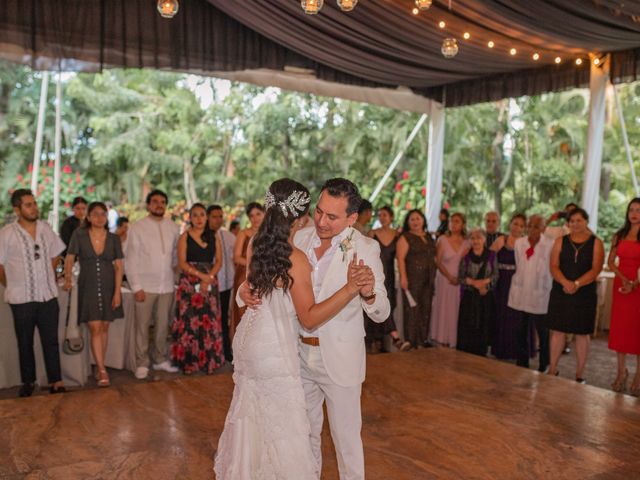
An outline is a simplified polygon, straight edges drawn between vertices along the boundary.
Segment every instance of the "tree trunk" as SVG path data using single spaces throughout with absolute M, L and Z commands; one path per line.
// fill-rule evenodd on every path
M 501 214 L 502 206 L 502 192 L 501 185 L 503 177 L 502 165 L 503 161 L 503 146 L 505 134 L 504 122 L 505 114 L 507 110 L 508 100 L 501 100 L 498 104 L 498 126 L 492 145 L 493 166 L 494 180 L 493 178 L 494 201 L 494 209 Z
M 193 171 L 192 163 L 190 157 L 185 157 L 183 161 L 183 179 L 185 198 L 187 202 L 187 206 L 190 207 L 194 203 L 198 202 L 197 194 L 195 190 Z

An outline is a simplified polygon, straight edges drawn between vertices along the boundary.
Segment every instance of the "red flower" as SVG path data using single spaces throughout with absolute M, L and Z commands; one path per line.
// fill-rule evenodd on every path
M 195 332 L 196 331 L 200 328 L 201 324 L 201 323 L 198 317 L 196 316 L 195 316 L 191 318 L 190 323 L 191 330 Z
M 51 168 L 55 167 L 54 166 L 54 162 L 53 161 L 49 161 L 48 163 L 48 167 Z
M 93 193 L 95 190 L 95 186 L 93 185 L 91 185 L 87 187 L 87 192 L 89 193 Z
M 17 177 L 17 181 L 22 182 L 23 180 L 23 176 L 20 174 L 18 174 Z
M 198 362 L 200 367 L 204 367 L 204 364 L 205 366 L 207 360 L 206 356 L 206 352 L 203 350 L 199 352 L 198 357 Z
M 203 315 L 202 318 L 202 327 L 205 331 L 209 331 L 212 327 L 212 323 L 209 316 L 210 315 Z
M 191 304 L 194 308 L 198 309 L 202 308 L 204 304 L 204 300 L 203 296 L 199 293 L 195 293 L 191 298 Z
M 81 183 L 81 177 L 79 173 L 76 173 L 76 183 Z
M 427 191 L 426 187 L 423 187 L 421 191 L 422 196 L 425 197 L 426 197 L 426 193 Z
M 405 207 L 406 210 L 411 210 L 412 206 L 411 208 L 411 203 L 408 201 L 407 200 Z
M 65 165 L 63 168 L 62 172 L 66 174 L 70 174 L 72 173 L 72 169 L 69 165 Z
M 404 171 L 402 175 L 403 180 L 407 180 L 409 179 L 409 175 L 408 171 Z
M 50 177 L 45 177 L 44 179 L 44 183 L 47 184 L 49 184 L 50 180 Z
M 399 192 L 402 188 L 402 184 L 399 182 L 397 182 L 395 188 L 395 190 Z
M 64 206 L 65 208 L 69 208 L 71 206 L 70 202 L 66 201 L 68 202 L 64 202 Z
M 443 208 L 448 210 L 450 209 L 450 205 L 449 202 L 445 202 L 443 206 Z
M 29 173 L 33 172 L 33 166 L 34 165 L 30 164 L 28 166 L 28 171 Z

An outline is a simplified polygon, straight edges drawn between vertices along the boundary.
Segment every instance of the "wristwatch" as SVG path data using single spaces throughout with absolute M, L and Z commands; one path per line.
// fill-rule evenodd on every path
M 362 294 L 360 295 L 363 300 L 368 301 L 373 299 L 376 297 L 376 293 L 375 290 L 372 290 L 372 292 L 370 295 L 366 296 L 362 295 Z

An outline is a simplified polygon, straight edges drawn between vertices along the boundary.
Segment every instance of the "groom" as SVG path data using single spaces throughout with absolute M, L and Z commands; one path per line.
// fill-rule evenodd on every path
M 357 219 L 361 199 L 357 187 L 349 180 L 338 178 L 327 181 L 322 188 L 314 216 L 315 226 L 298 231 L 294 240 L 295 245 L 306 253 L 313 270 L 312 279 L 316 302 L 322 302 L 346 284 L 348 266 L 354 254 L 373 270 L 376 284 L 366 287 L 336 316 L 313 331 L 307 331 L 300 327 L 300 347 L 301 375 L 307 403 L 307 412 L 311 427 L 311 443 L 314 454 L 321 468 L 321 434 L 323 423 L 323 403 L 326 402 L 332 439 L 336 449 L 341 480 L 365 479 L 364 458 L 361 436 L 361 387 L 365 377 L 365 353 L 363 311 L 375 322 L 382 323 L 389 317 L 390 307 L 384 285 L 384 276 L 378 243 L 351 227 Z M 249 305 L 256 304 L 248 289 L 240 290 L 240 298 Z

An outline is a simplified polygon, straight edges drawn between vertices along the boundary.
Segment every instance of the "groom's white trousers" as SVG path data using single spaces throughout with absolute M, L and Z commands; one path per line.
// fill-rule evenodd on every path
M 307 404 L 307 412 L 311 427 L 311 440 L 312 450 L 321 469 L 322 464 L 321 435 L 323 424 L 323 404 L 326 400 L 327 411 L 332 439 L 336 450 L 340 480 L 363 480 L 365 476 L 363 447 L 361 437 L 361 384 L 348 387 L 339 386 L 332 382 L 325 369 L 319 347 L 300 343 L 299 349 L 301 364 L 301 376 Z

